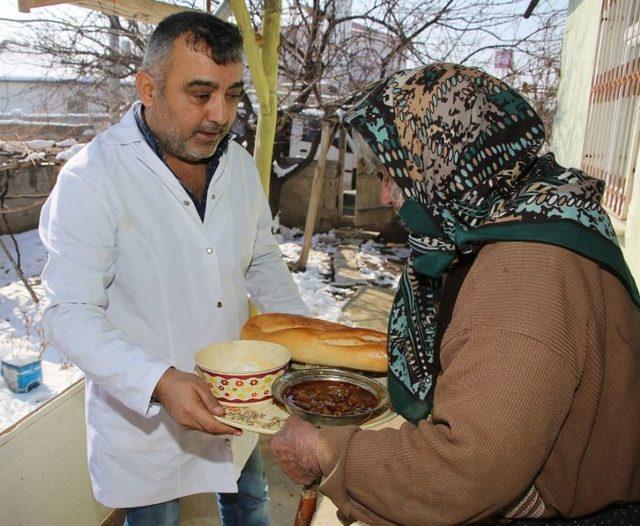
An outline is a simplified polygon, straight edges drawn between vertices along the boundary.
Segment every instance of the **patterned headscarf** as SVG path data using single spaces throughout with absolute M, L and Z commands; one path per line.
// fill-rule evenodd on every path
M 437 318 L 436 305 L 441 294 L 443 274 L 454 267 L 460 254 L 477 252 L 482 245 L 494 241 L 534 241 L 562 246 L 595 261 L 615 274 L 623 282 L 636 304 L 640 305 L 638 291 L 620 250 L 610 221 L 600 204 L 604 183 L 575 169 L 565 169 L 557 164 L 553 155 L 537 156 L 544 141 L 544 127 L 539 117 L 522 96 L 501 81 L 478 70 L 454 64 L 438 63 L 417 69 L 398 72 L 376 87 L 345 116 L 346 122 L 363 137 L 407 198 L 398 214 L 410 233 L 411 255 L 404 270 L 389 322 L 389 389 L 394 406 L 409 420 L 418 421 L 431 411 L 435 381 L 440 370 L 440 361 L 435 344 Z

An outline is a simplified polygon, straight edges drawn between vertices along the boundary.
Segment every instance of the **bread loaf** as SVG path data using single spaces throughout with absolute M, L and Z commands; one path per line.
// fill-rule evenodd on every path
M 252 317 L 244 325 L 241 331 L 241 339 L 267 341 L 280 344 L 288 348 L 292 355 L 292 359 L 297 362 L 319 365 L 341 367 L 374 372 L 385 372 L 387 368 L 387 337 L 385 333 L 373 330 L 353 328 L 340 324 L 303 316 L 277 313 L 271 313 Z

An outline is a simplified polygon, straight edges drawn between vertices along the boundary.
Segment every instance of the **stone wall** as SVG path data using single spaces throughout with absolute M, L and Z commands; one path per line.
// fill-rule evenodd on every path
M 280 197 L 280 223 L 288 227 L 296 227 L 304 229 L 310 198 L 312 184 L 317 162 L 313 162 L 299 173 L 293 176 L 283 184 Z M 339 202 L 340 182 L 337 172 L 337 161 L 327 161 L 322 193 L 315 232 L 327 231 L 337 226 L 340 218 Z
M 354 222 L 354 226 L 370 230 L 381 231 L 394 220 L 394 208 L 387 206 L 383 206 L 380 199 L 381 191 L 381 180 L 375 173 L 368 173 L 361 169 L 358 173 L 356 183 L 356 202 Z
M 44 200 L 55 184 L 61 165 L 48 164 L 9 168 L 0 168 L 0 194 L 5 194 L 4 209 L 16 209 L 25 208 L 16 212 L 4 214 L 11 230 L 17 233 L 37 228 L 41 208 Z M 7 234 L 8 230 L 4 220 L 0 220 L 0 234 Z M 42 197 L 22 197 L 14 198 L 11 196 L 44 196 Z
M 358 173 L 355 196 L 355 214 L 353 208 L 346 205 L 343 211 L 340 197 L 341 187 L 336 161 L 327 161 L 326 171 L 316 226 L 313 232 L 324 232 L 344 224 L 352 224 L 356 227 L 380 231 L 387 227 L 393 222 L 394 212 L 392 208 L 380 205 L 380 179 L 374 174 L 367 173 L 362 170 Z M 288 227 L 296 227 L 304 230 L 313 180 L 317 163 L 313 162 L 302 171 L 288 179 L 283 185 L 280 197 L 280 223 Z

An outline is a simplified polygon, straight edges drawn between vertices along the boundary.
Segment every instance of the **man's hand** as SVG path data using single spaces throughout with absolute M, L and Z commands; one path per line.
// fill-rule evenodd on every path
M 225 415 L 225 410 L 213 395 L 205 381 L 195 374 L 179 371 L 171 366 L 162 376 L 156 386 L 153 395 L 164 407 L 174 420 L 184 428 L 202 431 L 215 435 L 232 434 L 238 436 L 242 435 L 242 431 L 219 422 L 213 415 L 221 416 Z
M 287 475 L 295 482 L 299 484 L 309 484 L 321 479 L 322 473 L 316 452 L 319 431 L 315 426 L 296 416 L 292 416 L 287 419 L 284 428 L 270 439 L 270 446 L 275 459 Z

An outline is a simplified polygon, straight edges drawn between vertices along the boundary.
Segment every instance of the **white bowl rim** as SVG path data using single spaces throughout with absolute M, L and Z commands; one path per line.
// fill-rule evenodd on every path
M 194 356 L 194 361 L 197 366 L 210 374 L 214 375 L 218 374 L 238 376 L 249 376 L 260 375 L 276 371 L 287 365 L 291 358 L 291 353 L 285 346 L 271 342 L 256 340 L 230 340 L 232 341 L 217 342 L 203 347 L 196 352 Z M 245 371 L 239 372 L 226 369 L 213 369 L 202 364 L 199 355 L 216 347 L 228 347 L 229 345 L 234 346 L 249 346 L 254 347 L 259 345 L 269 347 L 273 350 L 283 353 L 283 359 L 275 365 L 267 369 L 262 369 L 255 371 Z

